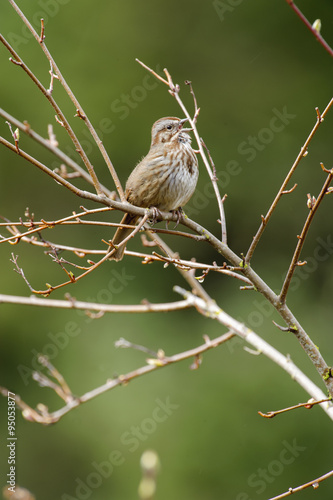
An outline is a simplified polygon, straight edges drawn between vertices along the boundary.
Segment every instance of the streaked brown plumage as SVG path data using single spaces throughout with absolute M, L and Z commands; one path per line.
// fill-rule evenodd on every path
M 127 180 L 125 192 L 127 202 L 143 208 L 154 207 L 162 211 L 171 211 L 179 209 L 187 203 L 195 191 L 198 177 L 198 162 L 195 154 L 191 146 L 191 138 L 182 127 L 185 121 L 175 117 L 168 117 L 160 119 L 153 124 L 151 135 L 151 144 L 149 152 L 134 169 Z M 118 246 L 134 229 L 118 227 L 112 242 L 113 246 Z M 125 214 L 120 224 L 134 225 L 140 217 L 129 214 Z M 125 245 L 122 245 L 109 259 L 122 260 L 125 250 Z M 109 251 L 114 247 L 110 246 Z

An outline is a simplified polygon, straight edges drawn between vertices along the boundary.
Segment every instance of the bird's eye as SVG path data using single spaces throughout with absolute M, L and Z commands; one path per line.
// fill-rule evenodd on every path
M 166 130 L 171 130 L 172 129 L 172 125 L 168 125 L 166 128 L 168 129 Z

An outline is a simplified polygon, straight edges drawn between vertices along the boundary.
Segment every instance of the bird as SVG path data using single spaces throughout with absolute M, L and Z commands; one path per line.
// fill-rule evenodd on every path
M 176 117 L 165 117 L 158 120 L 153 124 L 151 132 L 151 145 L 148 153 L 135 167 L 128 178 L 125 188 L 125 196 L 127 201 L 133 205 L 144 208 L 153 208 L 159 211 L 176 211 L 180 214 L 182 208 L 190 199 L 196 188 L 199 173 L 198 162 L 196 154 L 191 145 L 191 137 L 187 132 L 193 129 L 182 127 L 188 118 L 181 119 Z M 119 226 L 111 242 L 108 252 L 115 248 L 115 252 L 110 256 L 110 260 L 121 261 L 124 255 L 125 245 L 120 244 L 134 229 Z M 135 225 L 141 216 L 126 213 L 121 221 L 120 225 Z

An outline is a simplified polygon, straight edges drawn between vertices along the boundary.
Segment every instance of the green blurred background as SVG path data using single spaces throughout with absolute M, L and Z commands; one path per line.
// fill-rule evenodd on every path
M 229 243 L 234 252 L 245 252 L 259 223 L 314 124 L 316 105 L 322 111 L 332 96 L 332 60 L 283 0 L 265 1 L 116 1 L 32 0 L 18 3 L 37 28 L 41 16 L 45 19 L 47 45 L 92 122 L 96 126 L 123 182 L 137 161 L 148 151 L 152 123 L 161 116 L 182 114 L 163 84 L 156 84 L 135 61 L 136 57 L 160 71 L 166 66 L 181 88 L 181 96 L 191 110 L 192 102 L 184 80 L 191 80 L 201 109 L 198 127 L 215 161 L 222 193 L 227 193 L 226 209 Z M 256 412 L 277 409 L 308 400 L 308 395 L 279 368 L 264 357 L 247 354 L 239 340 L 205 354 L 199 371 L 189 371 L 190 362 L 183 362 L 144 377 L 104 395 L 68 414 L 57 425 L 45 427 L 27 422 L 17 412 L 17 482 L 35 493 L 37 499 L 90 498 L 94 500 L 137 498 L 141 453 L 149 447 L 157 451 L 161 464 L 156 498 L 252 500 L 266 499 L 327 472 L 332 467 L 331 423 L 321 409 L 300 410 L 265 421 Z M 135 351 L 114 349 L 114 342 L 120 337 L 170 355 L 200 345 L 204 334 L 214 338 L 225 331 L 216 323 L 200 316 L 195 310 L 166 314 L 136 315 L 107 315 L 93 321 L 78 312 L 1 305 L 1 383 L 33 406 L 42 401 L 53 412 L 61 402 L 47 389 L 39 388 L 30 378 L 39 351 L 49 355 L 77 396 L 102 384 L 107 379 L 144 365 L 145 355 Z M 325 180 L 319 162 L 331 169 L 333 112 L 328 114 L 295 176 L 298 188 L 292 195 L 283 198 L 255 254 L 253 266 L 272 288 L 279 290 L 307 212 L 306 193 L 316 196 Z M 332 365 L 332 260 L 323 243 L 332 239 L 332 199 L 327 197 L 313 223 L 301 258 L 309 262 L 291 289 L 288 304 L 321 350 L 327 362 Z M 187 286 L 175 270 L 158 264 L 143 267 L 138 261 L 127 258 L 120 264 L 110 262 L 66 291 L 81 300 L 135 304 L 145 298 L 153 302 L 178 300 L 173 285 Z M 3 147 L 0 151 L 0 214 L 16 221 L 28 206 L 37 218 L 54 219 L 78 210 L 82 201 Z M 291 358 L 322 388 L 318 375 L 293 336 L 278 331 L 271 322 L 278 319 L 260 296 L 238 290 L 240 284 L 210 272 L 203 285 L 222 308 L 242 321 Z M 54 112 L 21 69 L 8 62 L 9 53 L 0 46 L 0 106 L 46 137 L 47 123 L 53 123 L 62 149 L 72 151 L 70 143 L 54 119 Z M 13 250 L 36 289 L 65 279 L 59 268 L 41 250 L 22 244 L 17 246 L 1 245 L 1 293 L 23 295 L 31 294 L 9 260 Z M 49 66 L 36 42 L 30 38 L 9 3 L 2 0 L 0 28 L 45 86 L 49 85 Z M 189 215 L 218 235 L 216 203 L 210 194 L 208 177 L 202 164 L 198 190 L 186 209 Z M 74 108 L 56 81 L 54 93 L 88 152 L 101 181 L 114 189 L 108 172 L 82 123 L 73 118 Z M 103 249 L 102 239 L 112 236 L 104 229 L 81 228 L 55 229 L 43 235 L 49 240 Z M 321 18 L 323 35 L 332 46 L 333 12 L 331 1 L 301 1 L 302 10 L 311 21 Z M 169 238 L 168 243 L 185 257 L 222 264 L 223 260 L 207 245 Z M 7 483 L 5 400 L 1 398 L 1 485 Z M 21 134 L 21 147 L 55 169 L 56 159 Z M 329 500 L 333 495 L 333 483 L 330 479 L 315 492 L 309 489 L 299 494 L 299 498 Z M 122 463 L 101 475 L 95 465 L 109 462 L 114 451 L 120 451 Z M 273 116 L 284 111 L 289 115 L 280 131 L 268 131 Z M 172 406 L 163 422 L 156 422 L 157 407 L 169 402 Z M 288 464 L 280 462 L 286 448 L 295 446 Z M 10 141 L 7 125 L 1 120 L 0 133 Z M 258 138 L 259 148 L 249 151 L 251 137 Z M 63 289 L 51 297 L 63 299 Z M 140 248 L 139 238 L 129 248 Z M 138 427 L 141 437 L 132 438 Z M 316 257 L 318 250 L 323 257 L 320 263 Z

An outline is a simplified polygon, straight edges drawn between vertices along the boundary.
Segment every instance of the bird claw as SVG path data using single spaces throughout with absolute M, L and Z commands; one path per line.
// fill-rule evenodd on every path
M 156 224 L 158 217 L 161 217 L 162 215 L 161 211 L 156 207 L 155 206 L 151 206 L 150 209 L 153 213 L 153 218 L 149 221 L 152 226 L 154 226 Z
M 177 209 L 172 211 L 172 214 L 176 216 L 177 216 L 177 220 L 175 225 L 174 228 L 175 230 L 179 224 L 182 217 L 184 213 L 182 207 L 180 207 Z
M 150 225 L 153 226 L 158 222 L 157 219 L 162 216 L 162 212 L 156 207 L 151 205 L 150 209 L 153 213 L 153 217 L 149 220 Z M 172 209 L 171 213 L 178 218 L 177 219 L 174 229 L 178 226 L 184 213 L 182 207 L 177 208 L 179 209 L 173 210 Z M 166 221 L 166 225 L 168 229 L 168 227 L 169 221 Z

